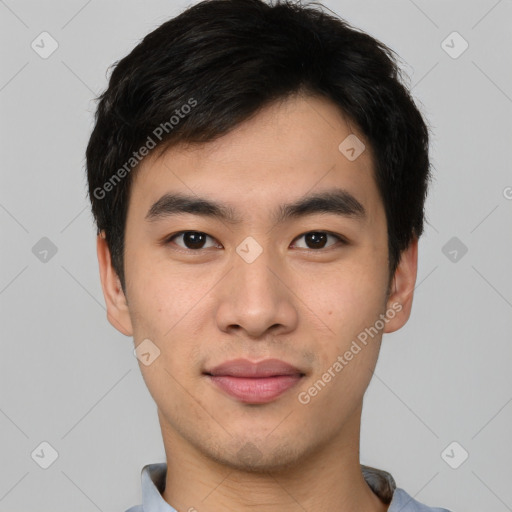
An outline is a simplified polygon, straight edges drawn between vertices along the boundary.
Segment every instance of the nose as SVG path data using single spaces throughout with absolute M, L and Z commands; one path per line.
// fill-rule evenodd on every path
M 254 260 L 244 258 L 237 253 L 233 255 L 233 267 L 220 284 L 219 301 L 216 313 L 216 319 L 219 329 L 225 332 L 241 331 L 245 333 L 247 337 L 261 339 L 269 335 L 286 334 L 297 328 L 298 318 L 297 298 L 293 291 L 292 275 L 287 272 L 284 263 L 279 261 L 278 256 L 274 254 L 268 249 L 264 249 Z

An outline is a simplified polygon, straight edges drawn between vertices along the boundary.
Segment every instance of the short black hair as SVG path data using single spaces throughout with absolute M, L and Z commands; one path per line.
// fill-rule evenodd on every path
M 295 94 L 305 93 L 329 99 L 350 123 L 354 124 L 370 145 L 374 162 L 374 177 L 385 208 L 388 236 L 389 271 L 391 280 L 404 250 L 423 233 L 424 205 L 431 176 L 428 151 L 429 141 L 428 129 L 404 82 L 395 52 L 373 37 L 353 27 L 320 4 L 301 5 L 288 0 L 266 3 L 261 0 L 208 0 L 197 3 L 152 31 L 125 57 L 114 64 L 107 88 L 99 97 L 94 126 L 86 151 L 88 190 L 98 234 L 104 230 L 111 254 L 113 266 L 125 292 L 124 257 L 124 236 L 131 182 L 138 163 L 157 148 L 160 153 L 177 143 L 204 143 L 225 134 L 267 106 Z

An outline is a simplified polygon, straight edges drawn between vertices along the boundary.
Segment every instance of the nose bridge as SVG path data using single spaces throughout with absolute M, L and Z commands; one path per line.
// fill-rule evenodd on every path
M 275 305 L 275 303 L 278 299 L 279 292 L 275 277 L 270 270 L 273 266 L 278 266 L 272 250 L 269 243 L 266 243 L 265 248 L 254 237 L 248 237 L 240 243 L 236 249 L 237 256 L 234 259 L 234 277 L 236 285 L 235 287 L 237 295 L 242 294 L 246 305 L 251 304 L 254 306 L 261 307 L 258 303 L 262 300 L 270 309 L 271 303 Z
M 236 247 L 236 254 L 233 254 L 233 267 L 228 276 L 229 282 L 227 282 L 228 293 L 223 295 L 223 299 L 218 311 L 218 322 L 221 329 L 237 326 L 245 330 L 252 336 L 259 336 L 271 327 L 278 325 L 285 331 L 293 327 L 298 319 L 292 299 L 292 295 L 276 275 L 281 267 L 278 257 L 267 244 L 258 242 L 252 237 L 247 237 Z

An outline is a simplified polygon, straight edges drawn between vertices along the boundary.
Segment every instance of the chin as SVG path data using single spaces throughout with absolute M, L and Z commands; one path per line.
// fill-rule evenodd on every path
M 297 465 L 304 454 L 298 450 L 296 445 L 291 445 L 285 442 L 277 446 L 261 440 L 253 442 L 245 438 L 245 440 L 236 444 L 242 446 L 236 451 L 227 453 L 221 446 L 221 453 L 208 453 L 207 455 L 212 458 L 217 462 L 234 470 L 245 472 L 265 474 L 285 471 Z

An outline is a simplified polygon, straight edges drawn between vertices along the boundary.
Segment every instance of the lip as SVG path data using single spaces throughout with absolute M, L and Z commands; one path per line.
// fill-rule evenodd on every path
M 252 403 L 256 404 L 267 403 L 274 400 L 298 383 L 306 375 L 301 370 L 292 365 L 277 359 L 269 359 L 258 362 L 252 362 L 246 359 L 235 359 L 224 363 L 204 372 L 211 382 L 229 395 L 244 403 Z
M 290 364 L 278 359 L 268 359 L 257 362 L 253 362 L 247 359 L 240 358 L 225 362 L 211 369 L 203 372 L 215 376 L 227 376 L 251 378 L 258 378 L 278 376 L 304 374 L 301 370 Z

